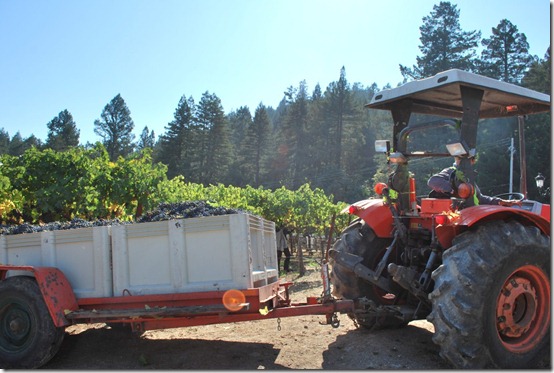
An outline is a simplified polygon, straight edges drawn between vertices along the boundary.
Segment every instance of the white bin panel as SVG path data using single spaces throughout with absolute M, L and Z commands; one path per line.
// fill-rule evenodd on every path
M 185 238 L 186 256 L 187 280 L 191 285 L 195 283 L 217 283 L 233 280 L 232 265 L 232 255 L 229 244 L 230 240 L 230 234 L 228 230 L 219 230 L 209 231 L 209 240 L 206 239 L 207 231 L 201 232 L 192 232 L 187 226 Z
M 112 297 L 112 280 L 110 264 L 111 257 L 110 246 L 109 227 L 94 227 L 68 230 L 50 231 L 16 235 L 0 236 L 0 256 L 2 263 L 14 265 L 44 266 L 55 267 L 61 270 L 65 275 L 70 283 L 77 298 L 86 297 Z M 23 274 L 18 271 L 9 272 L 10 276 Z
M 276 262 L 276 254 L 274 224 L 248 214 L 232 214 L 226 215 L 165 221 L 112 227 L 112 246 L 114 289 L 114 295 L 121 295 L 126 290 L 135 295 L 226 290 L 234 288 L 243 289 L 261 286 L 277 280 L 276 269 L 268 266 L 271 261 Z M 271 247 L 270 252 L 264 253 L 265 247 Z M 264 240 L 274 241 L 264 244 Z
M 27 234 L 0 236 L 0 260 L 3 264 L 18 265 L 25 265 L 38 266 L 42 265 L 41 242 L 41 233 L 30 233 Z
M 50 231 L 42 232 L 42 249 L 43 265 L 56 267 L 64 273 L 70 283 L 77 298 L 94 297 L 109 297 L 113 295 L 111 268 L 111 251 L 109 227 L 93 227 L 68 230 Z
M 114 292 L 114 296 L 122 296 L 126 290 L 134 295 L 163 293 L 170 292 L 173 287 L 172 282 L 173 259 L 169 244 L 168 225 L 167 221 L 162 222 L 142 223 L 112 227 L 112 249 Z

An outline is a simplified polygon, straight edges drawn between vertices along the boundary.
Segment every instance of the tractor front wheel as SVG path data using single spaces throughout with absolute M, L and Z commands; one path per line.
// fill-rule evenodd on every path
M 536 228 L 512 222 L 491 222 L 461 234 L 454 241 L 454 245 L 443 254 L 443 263 L 432 275 L 435 282 L 435 289 L 430 295 L 433 310 L 427 319 L 434 324 L 435 330 L 433 341 L 441 347 L 441 356 L 459 368 L 479 369 L 484 368 L 530 368 L 537 365 L 544 356 L 550 339 L 551 300 L 550 295 L 550 240 Z

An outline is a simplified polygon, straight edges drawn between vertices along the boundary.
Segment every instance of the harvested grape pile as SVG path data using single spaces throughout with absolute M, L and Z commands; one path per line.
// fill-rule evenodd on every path
M 117 219 L 109 220 L 103 219 L 99 219 L 95 221 L 89 221 L 75 217 L 73 220 L 66 222 L 53 222 L 44 224 L 36 225 L 25 223 L 17 225 L 0 225 L 0 235 L 13 235 L 27 233 L 32 233 L 46 231 L 64 230 L 80 228 L 85 228 L 97 226 L 102 226 L 128 224 L 130 222 L 124 222 Z
M 211 205 L 205 201 L 188 201 L 177 203 L 160 203 L 157 208 L 146 213 L 137 219 L 137 223 L 160 221 L 174 219 L 191 218 L 231 214 L 235 214 L 240 212 L 240 210 Z M 4 225 L 0 224 L 0 235 L 10 235 L 48 231 L 62 230 L 100 226 L 109 226 L 127 224 L 132 224 L 132 222 L 122 221 L 118 219 L 99 219 L 95 221 L 89 221 L 82 219 L 76 218 L 67 222 L 53 222 L 44 224 L 36 225 L 25 223 L 17 225 Z
M 148 222 L 168 220 L 172 219 L 193 218 L 207 216 L 215 216 L 220 215 L 235 214 L 240 212 L 240 210 L 222 207 L 220 206 L 216 207 L 211 205 L 205 201 L 186 201 L 188 202 L 172 203 L 162 203 L 155 209 L 142 215 L 141 217 L 137 219 L 137 222 Z

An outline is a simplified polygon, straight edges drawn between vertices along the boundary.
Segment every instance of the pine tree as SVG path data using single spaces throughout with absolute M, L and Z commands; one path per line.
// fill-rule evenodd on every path
M 230 139 L 232 144 L 234 148 L 238 148 L 243 141 L 247 130 L 252 123 L 252 116 L 248 107 L 246 106 L 242 106 L 237 110 L 229 114 L 228 119 L 229 123 L 230 135 Z
M 400 64 L 400 70 L 405 79 L 418 79 L 431 76 L 443 71 L 454 68 L 470 71 L 474 71 L 475 57 L 475 49 L 478 45 L 481 35 L 480 31 L 462 31 L 459 24 L 459 11 L 456 6 L 448 2 L 441 1 L 439 5 L 434 5 L 433 10 L 430 15 L 423 18 L 423 24 L 420 28 L 421 37 L 419 37 L 422 45 L 418 46 L 423 55 L 416 57 L 417 64 L 411 69 Z
M 314 102 L 320 100 L 322 97 L 322 92 L 321 87 L 319 83 L 317 83 L 312 94 L 311 99 Z
M 306 182 L 304 173 L 309 156 L 307 131 L 308 117 L 308 98 L 306 80 L 300 82 L 298 90 L 290 86 L 285 94 L 287 101 L 287 109 L 281 130 L 279 144 L 280 150 L 278 150 L 281 155 L 285 157 L 288 165 L 286 180 L 282 180 L 286 186 L 292 189 L 296 189 Z
M 148 126 L 145 126 L 142 132 L 138 142 L 137 145 L 137 149 L 138 151 L 142 150 L 146 148 L 154 148 L 155 144 L 155 134 L 153 130 L 149 132 Z
M 101 119 L 96 119 L 94 123 L 94 132 L 103 139 L 103 143 L 107 150 L 111 161 L 116 161 L 119 156 L 125 156 L 129 154 L 133 151 L 133 146 L 134 134 L 132 133 L 134 126 L 130 111 L 119 93 L 105 106 L 101 115 Z
M 340 76 L 338 81 L 329 84 L 325 94 L 326 101 L 325 110 L 327 117 L 330 122 L 330 134 L 329 151 L 332 157 L 331 162 L 337 169 L 341 168 L 343 150 L 342 150 L 344 130 L 345 123 L 348 117 L 353 114 L 353 106 L 351 90 L 346 78 L 344 65 L 340 71 Z
M 276 188 L 285 184 L 282 182 L 285 180 L 289 165 L 288 156 L 289 151 L 288 146 L 283 138 L 283 130 L 288 108 L 286 93 L 275 110 L 267 110 L 272 125 L 272 129 L 268 147 L 270 150 L 268 160 L 267 172 L 263 177 L 263 185 L 269 188 Z
M 522 80 L 522 84 L 523 86 L 551 95 L 551 63 L 550 46 L 545 53 L 544 59 L 534 61 L 531 65 L 528 71 Z
M 80 131 L 78 130 L 71 114 L 67 109 L 62 111 L 47 124 L 49 130 L 46 143 L 46 147 L 50 148 L 57 151 L 65 151 L 72 147 L 75 147 L 79 145 L 79 135 Z
M 251 168 L 246 159 L 249 156 L 243 147 L 248 129 L 252 124 L 252 116 L 248 107 L 246 106 L 242 106 L 237 110 L 230 113 L 227 117 L 229 125 L 232 159 L 234 160 L 230 162 L 230 169 L 235 170 L 229 176 L 228 180 L 232 185 L 239 186 L 245 186 L 252 183 L 253 177 Z
M 228 123 L 220 99 L 215 95 L 205 91 L 197 107 L 197 127 L 195 131 L 198 139 L 196 143 L 197 154 L 196 163 L 193 168 L 195 176 L 198 178 L 198 182 L 205 184 L 221 182 L 225 182 L 228 176 L 231 151 L 229 138 Z
M 19 131 L 10 139 L 8 147 L 8 154 L 14 156 L 19 156 L 24 155 L 25 151 L 33 147 L 40 148 L 42 145 L 41 141 L 33 135 L 31 135 L 27 138 L 23 139 Z
M 4 128 L 0 128 L 0 155 L 3 154 L 8 154 L 9 152 L 10 139 L 9 134 Z
M 252 185 L 256 187 L 260 185 L 262 172 L 264 171 L 264 164 L 267 158 L 271 127 L 270 120 L 266 109 L 261 102 L 256 109 L 253 121 L 247 128 L 245 137 L 240 148 L 239 157 L 243 163 L 247 184 Z
M 159 150 L 155 158 L 156 162 L 162 162 L 168 166 L 168 170 L 167 174 L 168 178 L 172 178 L 178 175 L 183 175 L 187 178 L 190 178 L 192 157 L 195 151 L 193 143 L 194 142 L 195 114 L 196 105 L 192 96 L 188 98 L 183 94 L 174 113 L 174 120 L 165 127 L 166 133 L 161 136 Z
M 492 34 L 490 38 L 482 40 L 482 44 L 485 48 L 481 54 L 479 73 L 496 79 L 511 83 L 519 84 L 519 83 L 532 62 L 533 58 L 529 53 L 529 46 L 525 34 L 518 32 L 518 28 L 506 19 L 502 19 L 497 27 L 492 27 Z

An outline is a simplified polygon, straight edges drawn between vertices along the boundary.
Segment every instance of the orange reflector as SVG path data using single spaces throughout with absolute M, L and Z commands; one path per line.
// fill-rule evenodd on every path
M 242 305 L 246 299 L 244 293 L 238 290 L 232 289 L 225 292 L 222 299 L 224 307 L 230 311 L 236 311 L 240 310 L 243 306 Z
M 448 221 L 448 219 L 446 215 L 437 215 L 435 216 L 435 220 L 438 226 L 439 225 L 443 225 L 447 223 Z
M 506 106 L 506 111 L 509 112 L 514 112 L 518 110 L 518 106 L 516 105 L 508 105 L 510 106 Z
M 385 183 L 379 182 L 374 186 L 374 190 L 376 194 L 381 195 L 382 195 L 383 191 L 383 189 L 387 188 L 387 185 Z
M 458 194 L 460 198 L 464 198 L 465 199 L 473 195 L 473 187 L 471 184 L 467 183 L 463 183 L 458 186 Z

